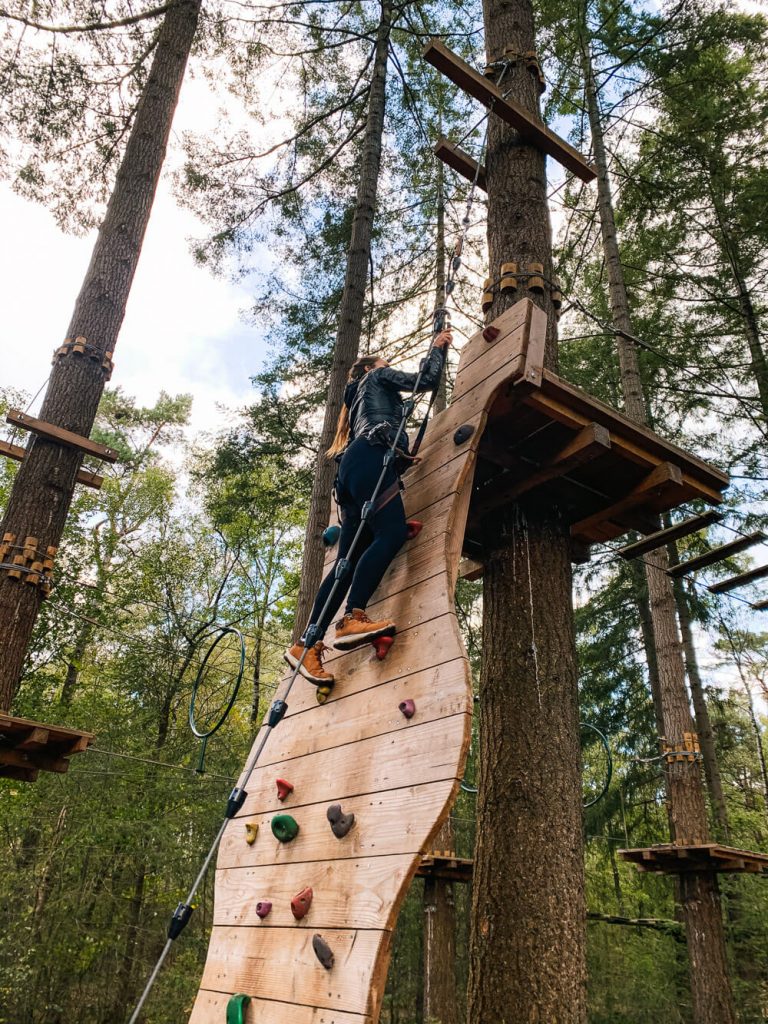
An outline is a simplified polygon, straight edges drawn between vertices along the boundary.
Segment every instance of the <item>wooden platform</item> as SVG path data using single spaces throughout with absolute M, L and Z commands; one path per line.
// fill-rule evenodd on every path
M 696 498 L 718 505 L 729 482 L 729 476 L 550 372 L 542 369 L 546 320 L 537 307 L 530 306 L 528 335 L 512 342 L 524 303 L 518 303 L 494 322 L 499 336 L 489 344 L 479 332 L 464 348 L 456 383 L 499 381 L 480 445 L 465 540 L 466 555 L 481 560 L 483 531 L 498 509 L 513 501 L 523 501 L 533 510 L 557 505 L 570 528 L 574 540 L 587 545 L 615 538 L 631 530 L 650 535 L 658 531 L 658 515 Z M 504 374 L 512 370 L 512 380 L 500 385 Z
M 70 757 L 87 749 L 94 737 L 89 733 L 60 726 L 52 726 L 0 712 L 0 776 L 23 781 L 35 781 L 40 770 L 63 774 L 68 770 Z
M 644 848 L 621 849 L 617 852 L 623 860 L 634 863 L 640 872 L 673 873 L 696 871 L 706 871 L 759 874 L 768 872 L 768 855 L 746 851 L 714 843 L 687 846 L 677 846 L 673 844 L 662 844 Z
M 428 877 L 439 878 L 444 880 L 465 883 L 472 882 L 473 860 L 468 858 L 458 858 L 452 852 L 445 852 L 433 852 L 423 857 L 416 873 L 417 877 Z

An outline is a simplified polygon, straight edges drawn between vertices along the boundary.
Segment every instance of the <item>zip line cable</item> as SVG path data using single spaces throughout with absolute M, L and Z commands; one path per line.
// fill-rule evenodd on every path
M 370 499 L 363 504 L 359 523 L 346 557 L 337 559 L 333 584 L 316 622 L 308 625 L 303 637 L 304 649 L 285 686 L 282 697 L 274 700 L 267 718 L 266 727 L 244 772 L 241 783 L 233 788 L 228 799 L 224 818 L 184 902 L 179 903 L 169 922 L 166 942 L 151 973 L 128 1024 L 136 1024 L 144 1004 L 175 940 L 183 932 L 193 913 L 192 901 L 213 859 L 228 823 L 242 807 L 247 797 L 246 787 L 272 732 L 282 720 L 288 709 L 287 699 L 298 676 L 308 651 L 320 638 L 320 627 L 338 590 L 351 570 L 351 558 L 376 511 L 376 505 L 390 468 L 394 467 L 399 443 L 415 407 L 417 394 L 436 338 L 449 322 L 448 302 L 455 286 L 455 275 L 461 265 L 461 254 L 468 229 L 481 164 L 479 160 L 468 196 L 465 214 L 445 281 L 444 302 L 436 307 L 433 316 L 433 333 L 425 358 L 421 361 L 410 396 L 405 400 L 399 424 L 384 456 L 382 468 Z M 497 85 L 501 84 L 507 65 L 503 64 Z M 420 433 L 422 437 L 429 413 L 428 409 Z M 488 128 L 487 123 L 483 148 L 487 146 Z M 434 400 L 435 388 L 429 408 Z M 417 437 L 415 447 L 421 440 Z

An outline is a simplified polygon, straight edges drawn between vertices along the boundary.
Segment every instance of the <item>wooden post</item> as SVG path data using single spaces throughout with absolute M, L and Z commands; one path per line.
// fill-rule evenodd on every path
M 200 0 L 184 0 L 165 14 L 152 64 L 106 212 L 67 333 L 70 338 L 84 337 L 104 355 L 102 362 L 71 353 L 55 360 L 39 420 L 85 438 L 90 434 L 124 314 L 165 155 L 170 128 L 198 18 Z M 39 537 L 40 549 L 59 546 L 82 459 L 82 452 L 55 439 L 38 435 L 17 474 L 0 531 Z M 23 663 L 43 594 L 39 586 L 21 586 L 5 573 L 0 573 L 0 710 L 10 708 L 17 689 Z
M 535 1020 L 582 1024 L 586 1019 L 585 963 L 586 915 L 584 892 L 576 664 L 571 593 L 570 541 L 554 507 L 548 516 L 528 515 L 523 503 L 499 510 L 485 534 L 483 645 L 480 693 L 480 765 L 468 991 L 468 1024 Z M 486 162 L 490 277 L 495 278 L 502 263 L 543 264 L 543 278 L 552 280 L 551 232 L 547 202 L 544 152 L 523 141 L 509 123 L 491 114 Z M 488 62 L 497 60 L 506 50 L 522 53 L 536 49 L 531 0 L 483 0 Z M 546 312 L 548 321 L 544 367 L 557 368 L 556 320 L 549 289 L 528 292 L 526 278 L 519 277 L 517 286 L 494 292 L 488 315 L 490 320 L 527 295 Z M 501 89 L 533 119 L 540 121 L 538 83 L 521 61 L 507 65 Z
M 424 914 L 423 1017 L 424 1024 L 459 1024 L 459 1017 L 456 984 L 456 917 L 454 895 L 454 882 L 428 874 L 424 880 L 423 909 Z M 452 850 L 454 845 L 453 828 L 449 817 L 433 842 L 436 850 Z

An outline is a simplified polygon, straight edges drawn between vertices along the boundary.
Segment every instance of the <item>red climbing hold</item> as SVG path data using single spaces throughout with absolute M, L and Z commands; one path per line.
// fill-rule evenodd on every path
M 413 717 L 416 709 L 414 701 L 411 699 L 406 699 L 399 703 L 399 709 L 406 719 L 409 719 Z
M 486 342 L 490 343 L 496 340 L 500 333 L 500 329 L 489 325 L 483 331 L 483 337 Z
M 256 914 L 262 920 L 268 916 L 272 908 L 272 901 L 261 901 L 256 904 Z
M 418 520 L 408 520 L 406 524 L 407 526 L 407 539 L 410 540 L 414 539 L 421 531 L 424 524 Z
M 373 641 L 372 644 L 375 650 L 377 659 L 381 661 L 385 659 L 394 641 L 394 637 L 384 636 L 385 637 L 380 637 Z
M 281 778 L 276 779 L 277 793 L 277 797 L 279 801 L 284 801 L 288 795 L 294 791 L 294 786 L 289 782 Z
M 310 909 L 313 897 L 313 891 L 311 887 L 306 887 L 291 900 L 291 910 L 293 915 L 296 920 L 300 920 L 304 918 Z

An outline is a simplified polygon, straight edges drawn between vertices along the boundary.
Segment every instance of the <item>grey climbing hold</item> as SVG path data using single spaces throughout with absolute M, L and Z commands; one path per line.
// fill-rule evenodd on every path
M 453 438 L 455 445 L 460 445 L 466 442 L 475 432 L 475 427 L 468 424 L 466 424 L 459 427 L 455 432 Z
M 334 964 L 334 954 L 323 938 L 318 934 L 314 934 L 312 941 L 313 949 L 319 961 L 326 970 L 330 970 Z
M 327 810 L 327 818 L 330 823 L 333 834 L 339 839 L 344 838 L 352 828 L 355 822 L 355 815 L 352 813 L 344 814 L 340 804 L 331 804 Z

